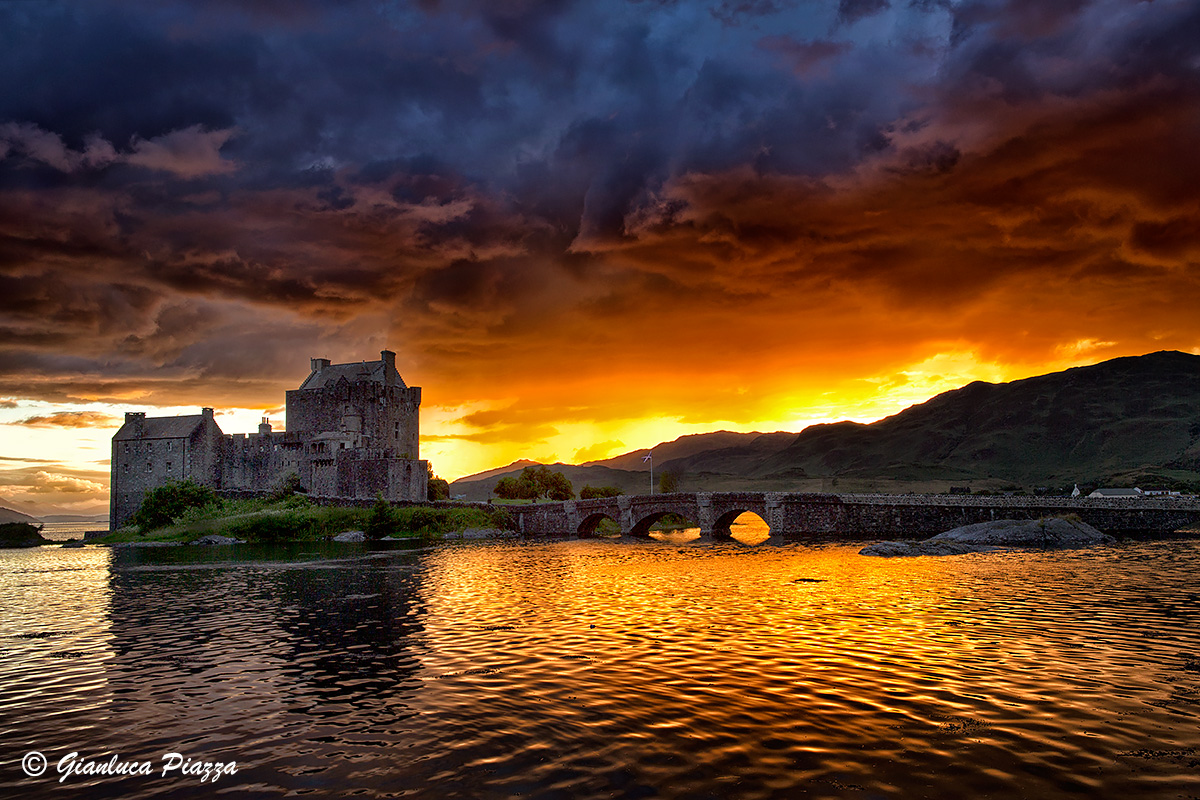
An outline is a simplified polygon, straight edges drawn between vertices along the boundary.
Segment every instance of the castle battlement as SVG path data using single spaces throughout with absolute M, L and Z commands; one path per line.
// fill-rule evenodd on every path
M 371 499 L 381 492 L 389 500 L 424 501 L 427 496 L 428 463 L 419 459 L 419 425 L 420 387 L 408 387 L 395 368 L 395 353 L 384 349 L 379 360 L 334 364 L 323 358 L 311 358 L 309 375 L 297 389 L 286 392 L 286 430 L 275 432 L 265 416 L 256 433 L 224 434 L 216 423 L 212 408 L 204 408 L 199 415 L 147 418 L 144 412 L 127 412 L 125 423 L 112 439 L 110 525 L 114 530 L 125 524 L 140 505 L 146 491 L 171 481 L 188 479 L 215 489 L 269 491 L 294 472 L 309 495 Z

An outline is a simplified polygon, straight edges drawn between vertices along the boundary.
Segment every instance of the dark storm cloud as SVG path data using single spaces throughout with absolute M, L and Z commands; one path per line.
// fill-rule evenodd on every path
M 300 359 L 333 347 L 373 353 L 392 334 L 448 382 L 474 369 L 492 386 L 510 358 L 535 366 L 570 337 L 574 357 L 602 370 L 618 351 L 652 360 L 635 322 L 683 302 L 714 317 L 735 313 L 794 324 L 787 310 L 872 287 L 897 315 L 970 300 L 1009 281 L 1186 272 L 1197 259 L 1195 189 L 1200 10 L 1188 3 L 876 0 L 585 3 L 463 0 L 415 3 L 230 2 L 5 3 L 0 11 L 0 392 L 58 400 L 150 396 L 178 403 L 221 378 L 257 400 Z M 704 361 L 682 339 L 671 342 L 681 364 Z M 707 333 L 712 323 L 697 337 L 707 347 L 744 346 Z
M 724 0 L 720 4 L 713 7 L 709 12 L 725 26 L 734 26 L 751 22 L 758 18 L 774 15 L 796 6 L 796 0 Z
M 765 50 L 778 53 L 790 62 L 794 72 L 798 75 L 820 74 L 830 61 L 850 50 L 854 46 L 848 41 L 817 40 L 801 42 L 784 35 L 766 36 L 758 44 Z
M 890 7 L 890 0 L 839 0 L 837 14 L 838 21 L 844 24 L 851 24 L 865 17 L 873 16 Z

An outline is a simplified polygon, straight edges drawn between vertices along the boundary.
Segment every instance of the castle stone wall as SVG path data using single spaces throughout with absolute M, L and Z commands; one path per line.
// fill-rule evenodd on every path
M 141 504 L 145 492 L 173 480 L 189 479 L 199 484 L 215 488 L 221 486 L 223 434 L 213 418 L 212 409 L 206 408 L 198 416 L 171 418 L 147 418 L 143 412 L 126 414 L 126 422 L 113 438 L 110 466 L 110 526 L 114 529 L 126 524 Z
M 200 416 L 147 418 L 144 413 L 131 413 L 113 439 L 110 526 L 114 529 L 126 524 L 140 505 L 146 491 L 174 480 L 188 479 L 215 489 L 261 493 L 277 487 L 289 473 L 295 473 L 310 496 L 372 499 L 379 493 L 391 501 L 426 501 L 428 462 L 419 459 L 419 425 L 420 387 L 407 387 L 395 369 L 394 354 L 383 350 L 380 361 L 333 365 L 326 359 L 311 359 L 311 373 L 299 389 L 286 392 L 287 431 L 273 433 L 265 418 L 257 433 L 224 435 L 214 421 L 212 409 L 204 409 Z
M 286 427 L 288 431 L 309 434 L 325 432 L 345 432 L 353 435 L 355 448 L 390 449 L 399 458 L 415 458 L 419 450 L 419 409 L 421 394 L 420 387 L 387 386 L 368 382 L 356 383 L 340 382 L 323 388 L 290 390 L 286 395 L 287 408 Z

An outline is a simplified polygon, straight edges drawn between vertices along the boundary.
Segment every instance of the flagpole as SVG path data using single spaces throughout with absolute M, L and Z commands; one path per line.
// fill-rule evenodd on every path
M 650 466 L 650 493 L 652 496 L 654 492 L 653 469 L 653 455 L 652 450 L 649 450 L 643 458 L 643 462 L 649 462 Z

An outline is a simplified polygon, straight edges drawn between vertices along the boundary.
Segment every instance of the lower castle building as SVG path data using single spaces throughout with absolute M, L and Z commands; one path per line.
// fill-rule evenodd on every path
M 309 495 L 372 499 L 380 492 L 388 500 L 426 500 L 429 463 L 418 458 L 420 387 L 407 387 L 395 367 L 395 353 L 384 350 L 379 361 L 332 365 L 328 359 L 312 358 L 310 373 L 297 389 L 286 392 L 286 431 L 274 432 L 265 417 L 256 434 L 224 434 L 216 423 L 212 408 L 204 408 L 200 415 L 148 418 L 144 412 L 126 414 L 125 423 L 113 437 L 111 467 L 110 527 L 114 530 L 126 524 L 140 505 L 146 491 L 171 481 L 188 479 L 211 488 L 263 491 L 277 487 L 293 472 Z

